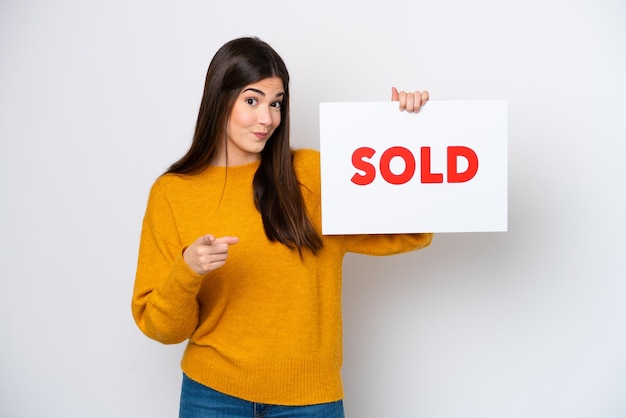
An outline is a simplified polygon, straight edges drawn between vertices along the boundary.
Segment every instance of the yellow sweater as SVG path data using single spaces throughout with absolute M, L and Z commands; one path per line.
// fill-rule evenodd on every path
M 191 378 L 218 391 L 250 401 L 270 404 L 303 405 L 335 401 L 343 397 L 341 378 L 342 346 L 341 282 L 343 257 L 346 251 L 374 255 L 388 255 L 426 247 L 430 242 L 433 234 L 323 236 L 323 248 L 316 257 L 306 250 L 302 260 L 297 251 L 267 240 L 260 215 L 253 202 L 252 179 L 260 162 L 231 167 L 209 167 L 201 174 L 192 176 L 162 175 L 152 187 L 143 224 L 132 307 L 133 316 L 138 326 L 148 337 L 166 344 L 188 342 L 182 361 L 182 369 Z M 239 243 L 231 246 L 226 265 L 203 276 L 195 273 L 183 262 L 182 251 L 196 239 L 207 233 L 240 237 Z M 300 150 L 295 153 L 295 168 L 311 219 L 321 232 L 319 152 L 311 150 Z

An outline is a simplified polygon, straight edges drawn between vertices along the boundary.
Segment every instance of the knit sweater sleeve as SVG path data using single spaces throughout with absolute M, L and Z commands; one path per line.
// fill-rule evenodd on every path
M 378 256 L 392 255 L 424 248 L 430 245 L 433 237 L 433 233 L 415 233 L 411 234 L 385 234 L 363 235 L 348 235 L 344 236 L 344 246 L 345 252 L 350 252 Z
M 132 300 L 132 314 L 140 330 L 149 337 L 165 344 L 174 344 L 188 339 L 197 326 L 199 308 L 196 297 L 202 283 L 202 277 L 191 270 L 182 258 L 183 246 L 178 236 L 175 221 L 167 194 L 167 177 L 162 177 L 156 181 L 151 190 L 142 228 L 136 276 Z

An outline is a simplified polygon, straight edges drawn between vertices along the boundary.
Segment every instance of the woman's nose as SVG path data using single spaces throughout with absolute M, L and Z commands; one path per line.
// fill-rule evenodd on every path
M 272 123 L 272 117 L 270 109 L 264 108 L 260 108 L 257 117 L 259 123 L 263 125 L 271 125 Z

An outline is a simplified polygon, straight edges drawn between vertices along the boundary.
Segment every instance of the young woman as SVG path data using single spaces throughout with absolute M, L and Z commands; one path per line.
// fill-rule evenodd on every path
M 132 306 L 135 321 L 145 335 L 168 345 L 188 341 L 182 361 L 183 379 L 179 417 L 343 417 L 341 370 L 342 354 L 341 276 L 343 255 L 349 252 L 376 255 L 394 254 L 422 248 L 430 244 L 432 234 L 321 236 L 319 152 L 311 150 L 291 150 L 289 138 L 289 76 L 282 58 L 266 43 L 256 38 L 241 38 L 228 42 L 216 53 L 209 67 L 191 149 L 153 184 L 143 224 Z M 400 110 L 417 111 L 428 99 L 428 92 L 404 93 L 393 89 L 392 100 L 398 101 Z

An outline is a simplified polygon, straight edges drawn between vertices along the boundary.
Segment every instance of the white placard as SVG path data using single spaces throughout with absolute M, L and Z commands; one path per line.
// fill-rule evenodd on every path
M 322 229 L 324 234 L 397 233 L 428 232 L 477 232 L 507 231 L 507 100 L 463 100 L 459 101 L 429 101 L 417 114 L 398 111 L 398 102 L 324 103 L 320 104 L 320 140 L 322 195 Z

